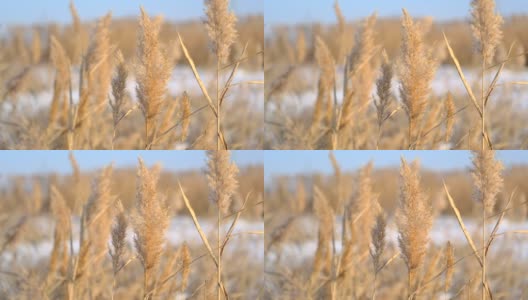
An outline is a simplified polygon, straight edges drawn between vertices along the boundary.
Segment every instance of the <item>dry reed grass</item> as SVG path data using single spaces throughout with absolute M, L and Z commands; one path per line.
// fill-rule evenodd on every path
M 145 10 L 141 9 L 139 20 L 121 19 L 112 20 L 110 13 L 94 22 L 84 20 L 71 0 L 70 5 L 72 23 L 63 26 L 42 24 L 33 26 L 10 28 L 1 42 L 0 60 L 8 72 L 0 74 L 2 102 L 2 127 L 6 129 L 2 135 L 0 149 L 196 149 L 202 150 L 214 149 L 221 145 L 235 149 L 251 149 L 262 148 L 262 113 L 255 109 L 255 101 L 263 91 L 259 87 L 264 81 L 250 79 L 238 80 L 240 69 L 251 70 L 242 78 L 257 76 L 262 66 L 263 16 L 238 17 L 230 10 L 228 1 L 207 1 L 204 6 L 208 22 L 204 24 L 194 21 L 181 24 L 163 23 L 159 20 L 150 19 Z M 193 55 L 192 68 L 200 67 L 209 73 L 212 59 L 217 60 L 215 80 L 207 78 L 207 83 L 199 78 L 202 89 L 206 90 L 217 80 L 214 106 L 209 94 L 199 95 L 194 83 L 181 79 L 178 73 L 189 69 L 182 55 L 190 51 Z M 209 103 L 217 121 L 217 135 L 220 142 L 215 148 L 212 138 L 200 139 L 208 134 L 209 113 L 205 109 Z M 33 106 L 33 98 L 44 98 L 38 103 L 45 103 L 50 85 L 53 86 L 51 104 Z M 178 92 L 169 87 L 169 82 L 177 81 Z M 51 85 L 46 77 L 55 72 L 55 81 Z M 187 40 L 185 47 L 176 42 L 179 38 Z M 222 115 L 237 115 L 222 121 Z M 24 37 L 31 32 L 30 44 Z M 214 55 L 209 51 L 210 39 Z M 232 73 L 224 74 L 229 68 Z
M 466 170 L 434 173 L 429 170 L 420 170 L 417 162 L 409 163 L 402 159 L 400 174 L 395 170 L 374 170 L 368 175 L 369 164 L 353 172 L 339 172 L 340 181 L 336 180 L 336 174 L 318 173 L 302 173 L 297 175 L 272 177 L 266 195 L 266 230 L 268 235 L 266 253 L 267 299 L 296 299 L 300 297 L 307 299 L 451 299 L 460 297 L 474 299 L 483 295 L 487 299 L 499 297 L 514 299 L 523 293 L 522 274 L 512 269 L 498 269 L 498 265 L 516 266 L 524 271 L 528 266 L 520 253 L 515 251 L 514 257 L 506 259 L 524 238 L 525 231 L 503 227 L 507 217 L 509 222 L 518 222 L 514 215 L 507 216 L 511 210 L 523 210 L 527 203 L 518 193 L 526 187 L 518 184 L 524 167 L 517 166 L 504 172 L 504 188 L 501 177 L 499 163 L 491 153 L 474 152 L 474 160 L 481 162 L 472 170 Z M 367 209 L 354 204 L 364 201 L 365 194 L 374 194 L 387 191 L 387 199 L 382 199 L 379 210 L 372 210 L 373 217 L 369 217 Z M 313 185 L 313 191 L 304 195 L 314 206 L 301 212 L 294 210 L 299 182 L 305 185 Z M 341 201 L 334 195 L 338 181 L 342 186 L 351 185 L 354 192 L 345 201 L 349 208 L 338 214 Z M 495 203 L 493 210 L 486 214 L 484 220 L 480 219 L 483 206 L 480 200 L 484 193 Z M 475 240 L 486 225 L 494 225 L 485 237 L 481 246 Z M 488 187 L 481 188 L 481 183 L 489 179 L 493 181 Z M 528 216 L 524 215 L 522 223 L 514 223 L 521 227 L 525 225 Z M 460 228 L 449 228 L 456 219 Z M 368 203 L 375 205 L 375 197 L 370 196 Z M 399 190 L 398 206 L 393 203 Z M 333 160 L 339 169 L 346 168 Z M 456 206 L 465 207 L 463 213 Z M 467 201 L 474 195 L 475 201 Z M 504 197 L 501 205 L 497 200 Z M 448 182 L 444 188 L 442 181 Z
M 134 191 L 128 194 L 130 182 L 134 181 L 133 172 L 108 167 L 96 172 L 83 172 L 71 154 L 73 171 L 68 176 L 40 175 L 26 179 L 37 182 L 31 190 L 26 191 L 18 189 L 15 195 L 8 192 L 13 185 L 11 179 L 1 194 L 7 199 L 16 195 L 16 202 L 21 201 L 17 206 L 6 206 L 13 215 L 6 224 L 3 213 L 0 219 L 0 260 L 2 264 L 0 298 L 17 298 L 21 297 L 67 299 L 111 298 L 116 299 L 165 299 L 183 297 L 187 299 L 200 299 L 212 296 L 203 284 L 207 273 L 216 272 L 217 268 L 208 261 L 208 252 L 195 240 L 182 241 L 178 246 L 174 246 L 173 234 L 167 235 L 168 223 L 188 215 L 183 209 L 185 199 L 195 217 L 199 214 L 200 222 L 208 222 L 213 217 L 201 205 L 212 207 L 207 200 L 207 175 L 200 171 L 196 173 L 183 172 L 176 175 L 162 171 L 160 165 L 149 168 L 139 158 L 136 179 L 135 206 L 119 201 L 134 198 Z M 264 232 L 235 229 L 242 222 L 258 221 L 261 217 L 262 199 L 241 193 L 251 190 L 254 195 L 262 194 L 262 169 L 248 172 L 248 168 L 242 168 L 240 185 L 211 186 L 210 194 L 215 194 L 214 188 L 220 188 L 223 196 L 222 201 L 233 203 L 221 217 L 221 226 L 228 225 L 219 240 L 220 249 L 218 259 L 222 267 L 222 298 L 238 297 L 247 299 L 257 297 L 260 284 L 261 266 L 259 260 L 241 258 L 252 254 L 235 246 L 248 241 L 242 236 L 260 236 Z M 25 259 L 24 248 L 30 244 L 38 245 L 50 242 L 51 248 L 38 254 L 40 259 Z M 233 172 L 235 165 L 228 160 L 227 170 L 221 163 L 222 159 L 218 158 L 220 182 L 231 176 L 225 172 Z M 43 202 L 41 210 L 33 214 L 26 206 L 28 202 L 36 204 Z M 76 200 L 72 193 L 81 198 L 82 212 L 75 211 Z M 201 231 L 206 239 L 216 239 L 216 235 Z M 243 195 L 247 198 L 240 206 L 234 204 Z M 54 220 L 54 229 L 46 225 L 48 219 Z M 19 281 L 26 272 L 31 273 L 27 280 Z M 182 183 L 186 191 L 183 195 L 177 181 Z M 177 229 L 178 234 L 190 230 L 182 227 Z M 42 185 L 42 191 L 32 191 Z M 187 195 L 195 197 L 192 201 L 188 200 Z M 119 184 L 119 177 L 124 177 L 124 181 Z M 78 175 L 80 183 L 74 184 Z
M 266 45 L 266 58 L 268 63 L 265 106 L 266 132 L 265 148 L 270 149 L 455 149 L 473 150 L 485 148 L 494 149 L 525 149 L 524 126 L 520 116 L 526 116 L 526 110 L 516 105 L 519 95 L 513 92 L 524 90 L 525 81 L 514 82 L 500 78 L 506 71 L 517 74 L 525 69 L 527 39 L 523 32 L 525 17 L 512 17 L 505 21 L 496 12 L 494 1 L 476 1 L 472 2 L 471 21 L 434 22 L 432 18 L 413 19 L 403 8 L 403 17 L 399 22 L 394 18 L 377 19 L 375 13 L 361 21 L 346 20 L 346 11 L 340 10 L 338 1 L 335 5 L 336 24 L 301 23 L 296 25 L 277 25 L 270 30 Z M 452 63 L 460 75 L 467 94 L 457 88 L 443 75 Z M 397 83 L 398 92 L 394 92 L 393 83 Z M 476 87 L 481 87 L 480 93 L 476 93 Z M 504 123 L 503 119 L 516 120 Z M 501 100 L 494 104 L 492 99 Z M 478 72 L 468 72 L 478 68 Z M 437 104 L 446 101 L 444 106 Z M 472 40 L 476 47 L 471 47 Z

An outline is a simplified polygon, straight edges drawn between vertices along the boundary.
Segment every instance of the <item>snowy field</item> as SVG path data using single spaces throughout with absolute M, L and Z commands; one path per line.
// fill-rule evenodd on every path
M 314 107 L 317 96 L 317 82 L 320 74 L 319 70 L 312 68 L 314 67 L 304 66 L 295 70 L 290 80 L 302 83 L 313 88 L 300 92 L 286 92 L 281 96 L 275 98 L 275 101 L 280 102 L 283 108 L 294 109 L 300 112 L 303 108 Z M 528 83 L 528 70 L 519 70 L 503 69 L 497 87 L 493 93 L 496 96 L 506 92 L 511 94 L 515 104 L 521 105 L 525 108 L 528 104 L 528 86 L 524 85 L 512 85 L 506 83 L 518 82 L 523 81 Z M 450 66 L 442 66 L 437 70 L 435 78 L 432 84 L 432 92 L 437 96 L 444 97 L 448 91 L 455 95 L 466 95 L 466 91 L 462 82 L 455 68 Z M 463 71 L 466 78 L 470 83 L 475 83 L 480 82 L 480 70 L 464 68 Z M 337 76 L 337 99 L 340 104 L 342 102 L 343 68 L 339 68 L 336 72 Z M 393 78 L 392 90 L 393 94 L 399 98 L 399 83 L 397 78 Z M 488 74 L 487 79 L 488 85 L 495 75 L 495 71 Z M 277 107 L 275 103 L 270 103 L 269 109 L 272 110 Z M 474 89 L 475 95 L 480 94 Z M 373 87 L 373 93 L 375 92 Z
M 284 243 L 277 247 L 273 248 L 272 252 L 268 253 L 266 257 L 266 262 L 271 264 L 276 261 L 279 257 L 282 264 L 286 263 L 292 266 L 297 266 L 303 264 L 307 260 L 312 259 L 316 251 L 317 245 L 317 240 L 318 222 L 313 216 L 303 216 L 293 221 L 297 223 L 294 228 L 299 231 L 297 235 L 311 237 L 299 243 Z M 504 219 L 501 224 L 497 233 L 498 234 L 491 247 L 489 256 L 499 252 L 504 253 L 504 251 L 509 252 L 511 256 L 519 260 L 528 260 L 528 239 L 526 234 L 506 233 L 516 230 L 528 230 L 528 222 L 521 223 L 517 223 Z M 442 216 L 435 219 L 430 234 L 431 243 L 438 247 L 444 247 L 449 240 L 456 248 L 461 248 L 467 246 L 467 241 L 455 218 Z M 392 220 L 388 220 L 386 236 L 387 246 L 398 247 L 398 234 L 396 226 Z M 474 241 L 480 241 L 481 231 L 479 223 L 471 219 L 465 218 L 464 222 Z M 335 224 L 336 234 L 336 251 L 341 253 L 341 220 L 337 219 Z M 491 221 L 487 229 L 488 235 L 492 230 L 496 221 Z
M 53 233 L 54 223 L 47 217 L 39 217 L 28 220 L 27 226 L 36 231 L 35 234 L 43 236 L 44 238 L 32 243 L 25 242 L 23 240 L 16 244 L 16 251 L 10 249 L 3 253 L 1 260 L 4 264 L 10 264 L 14 258 L 19 262 L 23 262 L 29 265 L 37 263 L 40 260 L 48 257 L 52 250 L 53 244 Z M 259 234 L 254 234 L 251 232 L 264 231 L 264 223 L 239 219 L 232 234 L 232 236 L 225 249 L 225 255 L 229 256 L 241 252 L 245 253 L 254 260 L 263 262 L 264 258 L 264 243 L 263 236 Z M 166 236 L 168 245 L 177 247 L 186 242 L 191 248 L 192 246 L 201 247 L 203 244 L 191 218 L 187 217 L 178 217 L 171 220 Z M 200 225 L 206 234 L 211 243 L 216 236 L 216 220 L 199 218 Z M 79 244 L 78 239 L 79 219 L 75 218 L 72 223 L 74 231 L 74 249 L 77 253 Z M 130 227 L 127 236 L 130 247 L 133 247 L 133 233 Z M 224 223 L 223 234 L 225 234 L 231 225 L 230 221 Z M 205 253 L 205 247 L 203 247 Z
M 232 100 L 240 101 L 241 100 L 250 102 L 250 107 L 256 111 L 262 110 L 264 99 L 263 84 L 244 84 L 244 82 L 253 81 L 264 81 L 264 73 L 261 71 L 251 71 L 242 69 L 238 69 L 236 74 L 232 82 L 233 86 L 230 90 L 227 101 Z M 26 93 L 18 95 L 16 101 L 18 107 L 28 108 L 34 110 L 38 108 L 49 107 L 53 96 L 53 89 L 54 71 L 48 67 L 42 66 L 32 70 L 35 80 L 40 82 L 47 88 L 36 93 Z M 180 96 L 185 90 L 191 97 L 191 102 L 193 95 L 203 97 L 199 86 L 195 78 L 191 69 L 185 66 L 178 66 L 173 71 L 168 86 L 169 94 L 173 96 Z M 198 71 L 203 82 L 208 86 L 210 93 L 216 88 L 216 71 L 209 69 L 199 69 Z M 77 104 L 79 97 L 78 89 L 79 83 L 79 69 L 72 69 L 73 101 Z M 132 98 L 136 102 L 136 82 L 130 73 L 127 83 L 127 90 L 130 94 Z M 220 83 L 226 82 L 230 74 L 230 70 L 225 70 L 222 75 L 222 79 Z M 3 107 L 4 114 L 7 114 L 12 107 L 10 103 L 3 103 Z

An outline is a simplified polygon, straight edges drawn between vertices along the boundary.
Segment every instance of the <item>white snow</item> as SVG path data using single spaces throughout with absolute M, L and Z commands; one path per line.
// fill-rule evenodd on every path
M 285 243 L 277 247 L 272 248 L 271 252 L 266 255 L 267 263 L 273 263 L 280 257 L 281 263 L 285 263 L 293 265 L 299 265 L 312 258 L 315 253 L 317 246 L 317 220 L 311 216 L 303 216 L 296 220 L 297 223 L 295 228 L 302 231 L 301 236 L 309 236 L 312 237 L 300 243 Z M 505 251 L 519 260 L 528 260 L 528 240 L 525 235 L 510 232 L 516 230 L 528 230 L 528 222 L 518 223 L 503 219 L 498 231 L 497 236 L 490 249 L 489 255 L 492 256 L 501 251 Z M 444 247 L 449 240 L 456 248 L 467 246 L 467 242 L 463 233 L 454 217 L 441 216 L 435 219 L 430 235 L 430 239 L 432 244 L 439 247 Z M 481 228 L 479 222 L 471 219 L 465 218 L 464 222 L 474 241 L 480 241 Z M 386 234 L 386 239 L 387 245 L 397 247 L 398 239 L 397 229 L 394 223 L 389 219 Z M 341 246 L 341 220 L 337 218 L 335 223 L 336 235 L 336 239 L 335 246 L 338 253 L 342 251 Z M 487 233 L 490 234 L 496 222 L 493 221 L 488 224 Z
M 276 100 L 283 108 L 298 111 L 315 105 L 317 94 L 317 83 L 320 72 L 312 66 L 302 66 L 295 70 L 291 80 L 303 83 L 312 88 L 304 91 L 295 93 L 289 92 L 285 93 Z M 492 97 L 500 95 L 506 91 L 511 93 L 514 103 L 527 107 L 528 101 L 528 87 L 524 85 L 513 85 L 508 83 L 524 81 L 528 82 L 528 70 L 513 70 L 504 68 L 500 75 L 497 87 L 494 91 Z M 442 97 L 449 91 L 455 95 L 459 95 L 468 96 L 455 67 L 449 66 L 442 66 L 437 71 L 431 86 L 433 94 Z M 463 73 L 470 84 L 477 83 L 480 85 L 480 70 L 468 68 L 463 68 Z M 337 68 L 336 73 L 337 101 L 341 104 L 343 96 L 342 94 L 343 80 L 343 68 Z M 399 98 L 399 90 L 400 84 L 397 78 L 393 78 L 392 89 L 393 94 Z M 489 84 L 495 75 L 495 70 L 487 74 L 486 82 Z M 270 103 L 269 109 L 272 110 L 276 108 L 276 103 Z M 376 92 L 374 86 L 372 92 Z M 477 95 L 477 90 L 473 92 Z
M 54 224 L 52 220 L 46 217 L 39 217 L 31 220 L 31 228 L 37 231 L 38 234 L 42 234 L 48 237 L 33 243 L 21 242 L 17 244 L 15 249 L 10 249 L 2 254 L 1 260 L 3 264 L 9 264 L 15 259 L 19 262 L 23 262 L 30 265 L 36 263 L 40 260 L 48 257 L 52 250 L 53 244 L 53 232 Z M 230 255 L 242 252 L 246 253 L 256 260 L 263 261 L 264 257 L 264 240 L 263 235 L 253 233 L 259 231 L 264 231 L 264 222 L 251 221 L 239 218 L 231 237 L 225 249 L 225 255 Z M 199 235 L 191 218 L 180 216 L 172 219 L 166 234 L 167 243 L 176 247 L 186 243 L 190 246 L 202 246 L 203 243 Z M 198 222 L 212 244 L 216 234 L 216 220 L 209 218 L 200 218 Z M 73 248 L 76 253 L 78 250 L 79 242 L 78 240 L 79 218 L 73 218 L 72 223 L 74 231 Z M 127 241 L 132 248 L 134 235 L 133 231 L 130 228 L 127 233 Z M 224 224 L 222 231 L 224 235 L 231 225 L 230 220 Z
M 242 69 L 238 69 L 232 81 L 233 86 L 230 90 L 227 100 L 248 101 L 255 111 L 262 110 L 264 99 L 264 92 L 262 84 L 243 84 L 249 81 L 264 81 L 264 73 L 261 71 L 251 71 Z M 36 110 L 36 109 L 50 106 L 53 94 L 53 82 L 54 72 L 49 67 L 41 66 L 32 70 L 34 78 L 42 83 L 47 89 L 34 93 L 26 93 L 17 95 L 16 101 L 16 105 L 25 109 Z M 202 98 L 202 92 L 194 76 L 192 70 L 188 67 L 183 65 L 176 67 L 173 71 L 168 84 L 168 93 L 177 97 L 185 91 L 190 95 L 198 95 Z M 208 88 L 209 94 L 216 86 L 216 71 L 209 69 L 198 69 L 201 79 Z M 79 69 L 72 69 L 73 102 L 77 103 L 79 99 L 78 87 L 79 85 Z M 135 78 L 130 74 L 127 83 L 127 90 L 133 99 L 137 99 L 136 94 L 136 85 Z M 8 115 L 12 108 L 12 103 L 6 102 L 2 104 L 3 115 Z M 220 85 L 222 89 L 222 84 L 226 82 L 230 74 L 230 70 L 224 70 L 221 75 Z M 235 94 L 237 95 L 236 99 L 229 96 Z M 215 96 L 211 93 L 211 97 Z

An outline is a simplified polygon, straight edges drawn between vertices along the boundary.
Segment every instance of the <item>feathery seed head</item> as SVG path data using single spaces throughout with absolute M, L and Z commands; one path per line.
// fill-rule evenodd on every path
M 86 224 L 88 224 L 87 231 L 90 242 L 91 243 L 90 248 L 93 249 L 95 258 L 94 263 L 98 263 L 103 257 L 100 253 L 105 253 L 107 249 L 107 242 L 111 234 L 112 220 L 114 214 L 112 207 L 115 199 L 111 192 L 111 188 L 113 167 L 111 165 L 105 168 L 104 168 L 100 175 L 92 182 L 92 191 L 86 204 Z
M 403 10 L 402 31 L 403 39 L 401 49 L 401 64 L 399 70 L 400 84 L 400 92 L 403 104 L 413 130 L 414 131 L 422 119 L 427 106 L 427 98 L 430 92 L 430 86 L 438 64 L 430 48 L 427 47 L 424 42 L 424 32 L 419 23 L 415 23 L 406 10 Z
M 239 171 L 236 165 L 230 161 L 230 152 L 222 150 L 223 151 L 208 151 L 207 154 L 208 159 L 207 166 L 207 175 L 210 191 L 210 198 L 212 202 L 216 204 L 222 213 L 227 213 L 231 203 L 231 198 L 238 187 L 238 183 L 237 176 Z
M 448 240 L 445 250 L 445 256 L 446 262 L 445 260 L 446 265 L 445 284 L 445 292 L 447 292 L 450 288 L 454 273 L 454 263 L 455 265 L 454 248 L 449 240 Z
M 190 124 L 191 110 L 191 102 L 187 92 L 184 92 L 182 98 L 181 105 L 182 109 L 181 116 L 182 121 L 181 130 L 181 141 L 183 141 L 187 138 Z
M 97 22 L 94 38 L 91 42 L 87 54 L 87 63 L 86 67 L 88 71 L 89 80 L 97 86 L 93 87 L 94 91 L 95 103 L 99 104 L 107 102 L 108 93 L 110 89 L 111 81 L 111 68 L 112 70 L 111 61 L 111 56 L 112 48 L 110 38 L 110 25 L 112 16 L 110 12 Z
M 225 63 L 230 55 L 231 47 L 237 37 L 236 25 L 237 19 L 234 13 L 229 10 L 229 0 L 206 0 L 205 3 L 206 8 L 205 11 L 207 19 L 205 23 L 209 37 L 212 42 L 212 51 L 214 52 L 221 63 Z
M 113 101 L 110 101 L 110 105 L 112 109 L 113 113 L 114 124 L 116 124 L 121 116 L 123 107 L 125 101 L 126 89 L 126 83 L 128 76 L 128 70 L 123 57 L 121 51 L 117 51 L 116 55 L 117 65 L 117 69 L 114 77 L 112 80 L 112 87 Z
M 139 165 L 137 175 L 136 198 L 136 215 L 134 218 L 135 246 L 139 257 L 148 278 L 152 277 L 152 273 L 159 263 L 165 241 L 165 233 L 169 224 L 169 217 L 165 208 L 157 192 L 157 176 L 147 169 L 142 159 L 138 157 Z
M 149 122 L 159 115 L 164 100 L 167 89 L 167 84 L 171 74 L 171 67 L 161 49 L 158 38 L 161 27 L 162 17 L 151 20 L 148 15 L 142 7 L 141 9 L 141 15 L 139 23 L 138 46 L 137 55 L 139 63 L 137 67 L 137 86 L 136 88 L 140 105 L 144 116 Z
M 445 142 L 448 142 L 452 135 L 454 127 L 455 121 L 455 116 L 456 110 L 455 105 L 452 94 L 448 92 L 445 103 L 445 109 L 446 127 L 445 138 Z
M 180 292 L 183 292 L 186 288 L 187 286 L 190 273 L 191 256 L 190 251 L 188 246 L 185 242 L 182 247 L 180 249 L 181 253 L 182 275 L 181 285 Z
M 497 194 L 503 189 L 503 179 L 501 173 L 503 169 L 502 163 L 494 158 L 494 151 L 488 150 L 482 151 L 474 151 L 472 162 L 473 163 L 472 174 L 473 179 L 476 190 L 476 200 L 483 204 L 487 212 L 491 212 L 495 206 Z
M 409 272 L 415 272 L 423 263 L 429 239 L 429 234 L 432 224 L 432 215 L 431 208 L 427 202 L 426 197 L 420 185 L 419 166 L 418 162 L 409 165 L 402 156 L 401 174 L 399 207 L 396 218 L 399 234 L 399 246 L 407 266 Z
M 471 14 L 472 18 L 471 23 L 475 46 L 477 50 L 482 57 L 486 65 L 490 65 L 492 63 L 497 47 L 501 42 L 503 35 L 501 27 L 503 23 L 503 20 L 501 16 L 495 13 L 495 0 L 472 0 L 471 5 L 472 9 Z
M 126 233 L 128 225 L 128 220 L 124 212 L 124 209 L 121 201 L 118 201 L 116 205 L 117 211 L 113 227 L 112 226 L 111 236 L 113 251 L 111 248 L 109 252 L 112 259 L 113 270 L 115 274 L 124 264 L 123 260 L 126 249 Z
M 335 79 L 335 60 L 332 55 L 330 50 L 327 45 L 321 37 L 317 35 L 316 39 L 315 52 L 316 60 L 320 69 L 322 70 L 321 76 L 322 84 L 325 89 L 330 90 L 333 86 Z
M 370 254 L 373 260 L 374 269 L 375 269 L 377 273 L 381 266 L 380 261 L 384 251 L 385 247 L 385 240 L 386 220 L 384 215 L 382 212 L 377 215 L 375 224 L 371 231 L 371 241 Z
M 385 50 L 383 50 L 382 54 L 381 77 L 376 81 L 377 98 L 374 102 L 377 112 L 378 125 L 380 125 L 388 118 L 389 114 L 388 110 L 390 105 L 392 84 L 393 73 L 393 69 Z

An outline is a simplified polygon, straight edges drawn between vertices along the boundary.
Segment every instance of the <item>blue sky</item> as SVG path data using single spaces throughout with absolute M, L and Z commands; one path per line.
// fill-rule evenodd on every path
M 375 167 L 398 167 L 400 164 L 400 157 L 403 156 L 409 161 L 416 159 L 420 160 L 422 168 L 447 171 L 447 170 L 462 169 L 468 168 L 471 164 L 471 152 L 467 151 L 334 151 L 335 155 L 342 169 L 346 171 L 351 171 L 356 170 L 373 159 Z M 330 174 L 332 171 L 332 167 L 328 157 L 329 151 L 266 151 L 264 160 L 265 166 L 264 174 L 267 181 L 274 175 L 298 174 L 302 173 L 319 172 Z M 502 161 L 505 166 L 510 166 L 516 164 L 528 164 L 528 151 L 496 151 L 496 157 Z
M 380 16 L 401 16 L 401 9 L 405 8 L 414 16 L 432 16 L 438 20 L 444 20 L 456 18 L 468 18 L 471 0 L 361 0 L 340 0 L 339 3 L 346 18 L 350 20 L 354 20 L 362 18 L 375 12 Z M 316 21 L 324 23 L 335 22 L 335 16 L 333 8 L 334 0 L 265 0 L 264 7 L 266 25 L 281 23 L 291 24 L 300 22 L 307 23 Z M 527 0 L 496 0 L 498 10 L 504 15 L 519 14 L 528 12 L 528 4 Z
M 200 0 L 83 0 L 75 0 L 75 4 L 83 20 L 92 20 L 105 14 L 111 10 L 114 16 L 138 16 L 140 4 L 152 15 L 162 15 L 169 20 L 185 20 L 201 18 L 203 15 L 204 2 Z M 43 23 L 52 21 L 61 23 L 70 22 L 69 0 L 2 0 L 0 3 L 0 24 Z M 231 0 L 231 8 L 239 15 L 245 15 L 249 13 L 263 13 L 264 0 Z
M 158 162 L 162 163 L 164 169 L 176 171 L 180 170 L 199 169 L 205 166 L 206 157 L 204 151 L 73 151 L 82 171 L 87 171 L 101 168 L 113 162 L 115 167 L 136 167 L 138 156 L 141 156 L 147 165 L 152 165 Z M 68 173 L 72 171 L 68 157 L 68 151 L 0 151 L 0 165 L 1 167 L 0 176 L 12 174 L 27 175 L 38 173 L 47 173 L 51 171 L 59 173 Z M 263 151 L 231 151 L 232 158 L 240 167 L 244 165 L 253 164 L 262 164 L 264 156 Z

